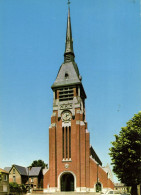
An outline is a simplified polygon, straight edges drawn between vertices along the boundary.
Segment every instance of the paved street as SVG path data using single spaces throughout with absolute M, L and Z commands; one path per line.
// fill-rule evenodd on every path
M 58 192 L 54 193 L 31 193 L 27 195 L 51 195 L 55 194 L 56 195 L 81 195 L 79 194 L 84 195 L 100 195 L 100 193 L 92 192 Z

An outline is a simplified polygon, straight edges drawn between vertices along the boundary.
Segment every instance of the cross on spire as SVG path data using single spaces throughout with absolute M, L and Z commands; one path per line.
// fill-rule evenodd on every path
M 68 6 L 69 6 L 71 2 L 68 0 L 68 4 L 67 2 Z

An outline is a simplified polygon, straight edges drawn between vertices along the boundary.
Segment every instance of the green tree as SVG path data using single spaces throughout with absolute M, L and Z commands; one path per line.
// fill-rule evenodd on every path
M 122 127 L 120 132 L 119 135 L 115 135 L 115 140 L 116 141 L 112 142 L 113 147 L 110 148 L 110 153 L 109 153 L 112 159 L 113 171 L 117 176 L 121 182 L 126 184 L 127 186 L 131 186 L 131 194 L 133 195 L 137 195 L 137 185 L 141 183 L 141 112 L 137 113 L 139 114 L 135 114 L 133 118 L 127 122 L 127 126 L 126 127 Z
M 34 160 L 30 166 L 31 167 L 42 167 L 43 170 L 45 167 L 48 167 L 48 164 L 44 164 L 46 163 L 42 160 Z

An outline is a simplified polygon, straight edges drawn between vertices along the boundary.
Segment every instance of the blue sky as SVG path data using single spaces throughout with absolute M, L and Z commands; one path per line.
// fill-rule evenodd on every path
M 0 24 L 1 28 L 0 33 L 0 167 L 2 168 L 16 164 L 23 166 L 29 166 L 33 160 L 41 159 L 48 163 L 49 152 L 48 151 L 48 130 L 50 123 L 50 119 L 52 112 L 53 95 L 51 87 L 57 75 L 60 66 L 63 62 L 63 56 L 65 48 L 65 41 L 67 17 L 67 0 L 0 0 Z M 126 126 L 126 122 L 133 117 L 134 114 L 141 110 L 141 92 L 140 88 L 141 80 L 141 27 L 140 0 L 135 0 L 71 0 L 71 19 L 73 39 L 74 43 L 75 61 L 77 62 L 87 96 L 86 105 L 86 119 L 88 123 L 88 129 L 90 132 L 90 141 L 103 163 L 103 165 L 110 164 L 109 150 L 110 144 L 114 139 L 114 134 L 118 134 L 122 126 Z

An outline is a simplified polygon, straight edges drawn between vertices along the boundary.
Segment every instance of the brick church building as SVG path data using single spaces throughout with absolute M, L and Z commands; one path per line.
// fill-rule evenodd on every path
M 86 95 L 81 79 L 77 65 L 75 61 L 75 57 L 73 49 L 73 44 L 71 27 L 70 12 L 70 8 L 68 8 L 67 28 L 64 58 L 64 61 L 60 68 L 55 81 L 51 88 L 52 88 L 53 92 L 53 112 L 51 118 L 51 124 L 49 128 L 49 169 L 44 176 L 44 192 L 71 191 L 81 192 L 85 192 L 90 191 L 90 192 L 101 191 L 115 188 L 112 181 L 110 169 L 108 167 L 104 168 L 102 167 L 102 163 L 93 148 L 90 144 L 90 134 L 87 128 L 87 124 L 85 116 L 85 103 Z

